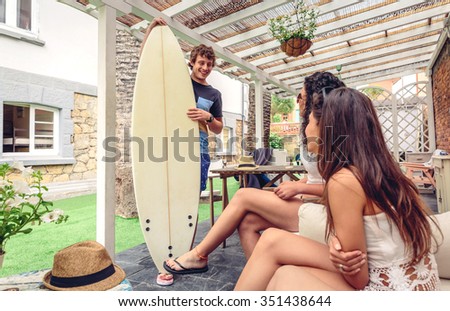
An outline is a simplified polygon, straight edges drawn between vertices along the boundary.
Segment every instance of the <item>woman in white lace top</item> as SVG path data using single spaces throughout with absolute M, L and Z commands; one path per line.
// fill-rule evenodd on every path
M 330 246 L 277 229 L 266 230 L 256 246 L 236 285 L 237 290 L 438 290 L 440 285 L 432 247 L 434 238 L 431 229 L 429 211 L 421 199 L 415 186 L 401 171 L 386 146 L 376 112 L 370 99 L 358 91 L 348 88 L 339 88 L 328 93 L 326 89 L 314 96 L 314 105 L 306 132 L 308 139 L 308 151 L 319 154 L 319 170 L 326 183 L 323 198 L 327 211 L 328 223 L 327 230 Z

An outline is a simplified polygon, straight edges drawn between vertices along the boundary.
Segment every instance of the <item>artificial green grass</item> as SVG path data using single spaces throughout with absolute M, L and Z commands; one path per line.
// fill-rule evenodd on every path
M 96 239 L 96 195 L 94 194 L 59 200 L 54 202 L 54 208 L 61 209 L 69 216 L 69 220 L 65 223 L 57 225 L 52 223 L 33 226 L 33 231 L 29 234 L 20 234 L 13 237 L 9 240 L 6 246 L 6 253 L 3 266 L 0 270 L 0 277 L 30 271 L 43 269 L 52 267 L 54 254 L 59 250 L 80 241 Z M 138 245 L 145 242 L 140 227 L 139 220 L 136 218 L 127 219 L 117 216 L 115 230 L 115 243 L 117 253 Z M 207 204 L 200 204 L 198 221 L 201 222 L 210 219 L 209 203 Z M 232 197 L 239 187 L 239 184 L 233 179 L 228 179 L 228 187 L 229 197 Z M 222 202 L 220 201 L 214 203 L 215 209 L 215 216 L 219 216 L 222 210 Z M 214 189 L 221 189 L 221 180 L 214 178 Z

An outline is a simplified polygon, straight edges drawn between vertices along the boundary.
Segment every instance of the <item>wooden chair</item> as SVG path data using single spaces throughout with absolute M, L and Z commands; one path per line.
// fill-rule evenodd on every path
M 412 180 L 416 185 L 420 185 L 425 186 L 432 185 L 436 189 L 436 184 L 433 176 L 434 174 L 434 169 L 430 166 L 425 165 L 420 163 L 415 163 L 405 162 L 400 165 L 406 170 L 405 172 L 406 176 Z

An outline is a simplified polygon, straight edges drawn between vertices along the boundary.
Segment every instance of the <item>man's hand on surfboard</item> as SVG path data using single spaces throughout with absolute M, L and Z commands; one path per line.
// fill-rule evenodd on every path
M 157 18 L 154 18 L 147 28 L 144 38 L 142 42 L 140 51 L 139 55 L 143 54 L 142 53 L 143 47 L 145 44 L 149 35 L 154 27 L 158 26 L 162 26 L 167 25 L 167 23 L 164 19 L 160 17 L 155 17 Z
M 167 23 L 164 19 L 160 17 L 155 17 L 149 25 L 147 29 L 147 33 L 150 33 L 152 29 L 156 26 L 162 25 L 160 26 L 167 25 Z

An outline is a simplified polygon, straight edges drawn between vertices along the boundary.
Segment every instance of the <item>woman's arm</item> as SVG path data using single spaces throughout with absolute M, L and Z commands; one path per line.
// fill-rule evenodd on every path
M 305 194 L 317 196 L 322 196 L 324 185 L 322 184 L 306 184 L 307 178 L 297 181 L 286 181 L 281 183 L 274 191 L 280 198 L 286 200 L 291 198 L 296 195 L 301 194 Z
M 366 245 L 363 216 L 364 208 L 366 204 L 367 200 L 361 185 L 353 174 L 347 169 L 343 169 L 334 175 L 328 183 L 328 198 L 335 231 L 334 233 L 340 242 L 343 252 L 360 251 L 364 254 L 367 252 Z M 369 280 L 367 260 L 365 261 L 358 273 L 352 275 L 342 274 L 348 283 L 357 289 L 361 289 L 365 287 Z

